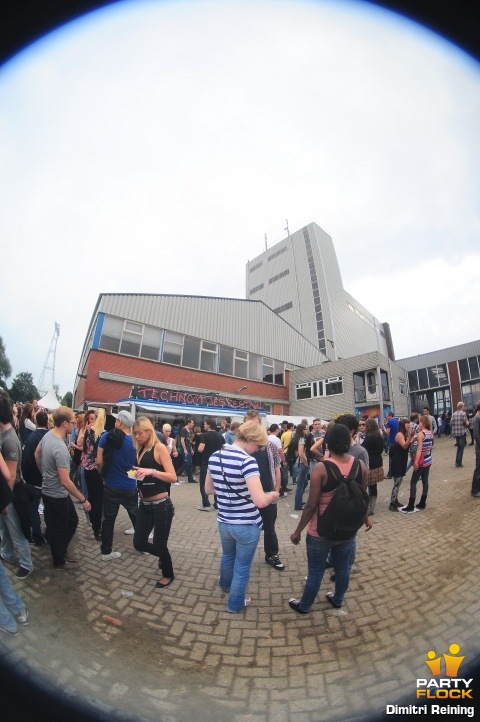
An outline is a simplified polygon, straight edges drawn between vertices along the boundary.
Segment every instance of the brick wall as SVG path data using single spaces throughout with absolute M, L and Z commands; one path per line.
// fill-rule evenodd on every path
M 277 386 L 235 377 L 223 376 L 202 371 L 188 369 L 91 349 L 83 373 L 88 377 L 80 380 L 75 397 L 74 405 L 77 407 L 84 402 L 114 403 L 121 398 L 129 397 L 132 384 L 127 382 L 105 380 L 98 377 L 100 372 L 138 378 L 150 382 L 155 381 L 159 386 L 168 387 L 172 385 L 195 390 L 201 389 L 233 395 L 237 397 L 252 397 L 278 401 L 272 405 L 272 413 L 285 414 L 288 407 L 288 377 L 286 386 Z M 241 386 L 248 386 L 243 392 L 236 392 Z
M 452 411 L 455 411 L 458 402 L 462 401 L 461 392 L 461 387 L 459 375 L 458 370 L 458 365 L 456 361 L 448 362 L 448 368 L 450 380 L 451 396 L 451 405 Z

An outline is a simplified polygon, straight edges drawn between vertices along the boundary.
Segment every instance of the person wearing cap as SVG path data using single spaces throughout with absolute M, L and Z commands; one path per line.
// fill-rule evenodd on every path
M 112 551 L 114 527 L 120 506 L 126 509 L 134 528 L 138 509 L 138 496 L 136 479 L 129 476 L 127 472 L 131 471 L 136 462 L 136 454 L 131 433 L 132 428 L 135 420 L 132 414 L 124 409 L 117 414 L 112 414 L 116 418 L 115 427 L 112 431 L 103 433 L 99 441 L 97 455 L 97 468 L 104 480 L 104 493 L 103 502 L 104 516 L 101 534 L 101 558 L 105 561 L 120 558 L 121 552 Z

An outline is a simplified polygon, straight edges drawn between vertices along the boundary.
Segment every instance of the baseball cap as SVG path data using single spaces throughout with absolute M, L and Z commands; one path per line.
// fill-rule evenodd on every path
M 125 410 L 121 410 L 118 414 L 112 414 L 113 417 L 118 420 L 124 425 L 129 428 L 132 428 L 135 422 L 135 420 L 132 414 Z

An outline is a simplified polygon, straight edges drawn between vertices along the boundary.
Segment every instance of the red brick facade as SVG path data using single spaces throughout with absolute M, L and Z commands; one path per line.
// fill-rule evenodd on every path
M 114 405 L 119 400 L 130 396 L 132 382 L 112 381 L 99 378 L 100 372 L 138 379 L 141 384 L 149 385 L 154 381 L 160 388 L 174 386 L 195 391 L 204 390 L 223 393 L 229 396 L 262 399 L 271 404 L 272 409 L 271 413 L 275 415 L 287 415 L 289 407 L 288 382 L 288 371 L 286 371 L 285 386 L 280 386 L 234 377 L 219 375 L 203 371 L 189 369 L 98 350 L 91 350 L 83 372 L 87 379 L 80 378 L 74 401 L 74 408 L 82 408 L 90 404 Z M 241 392 L 237 390 L 243 386 L 248 387 Z
M 459 377 L 457 360 L 452 362 L 448 362 L 448 367 L 450 380 L 451 398 L 451 405 L 452 411 L 456 410 L 457 403 L 462 401 L 460 378 Z

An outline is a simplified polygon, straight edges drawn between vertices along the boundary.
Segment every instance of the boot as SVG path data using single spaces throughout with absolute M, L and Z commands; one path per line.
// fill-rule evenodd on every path
M 426 496 L 422 495 L 420 501 L 416 506 L 417 509 L 425 509 L 426 505 Z
M 369 503 L 368 516 L 374 515 L 375 506 L 376 506 L 377 497 L 370 497 Z
M 408 505 L 402 508 L 402 511 L 407 513 L 415 511 L 414 510 L 415 498 L 410 497 L 409 500 Z

